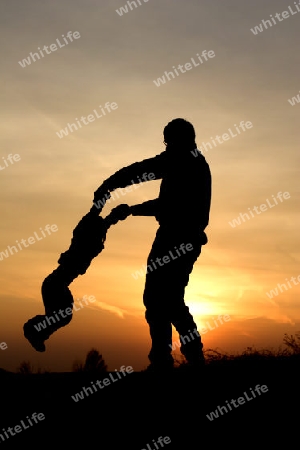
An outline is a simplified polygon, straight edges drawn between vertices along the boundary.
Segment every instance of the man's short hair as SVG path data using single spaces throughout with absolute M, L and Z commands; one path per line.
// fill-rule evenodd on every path
M 194 143 L 196 137 L 194 128 L 192 124 L 186 120 L 181 118 L 177 118 L 168 123 L 165 127 L 163 132 L 164 138 L 166 144 L 187 143 Z

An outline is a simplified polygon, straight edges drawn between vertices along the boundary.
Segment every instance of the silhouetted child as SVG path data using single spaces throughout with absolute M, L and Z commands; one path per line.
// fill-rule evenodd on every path
M 42 297 L 45 309 L 45 315 L 37 315 L 24 324 L 24 335 L 35 349 L 41 352 L 45 351 L 45 342 L 55 331 L 71 322 L 74 299 L 71 292 L 68 287 L 75 278 L 84 274 L 90 265 L 92 260 L 103 250 L 107 232 L 110 226 L 127 217 L 128 205 L 120 205 L 114 208 L 106 218 L 102 218 L 99 214 L 102 210 L 93 206 L 88 214 L 84 216 L 73 231 L 73 237 L 69 249 L 61 255 L 58 261 L 59 265 L 44 281 L 42 285 Z

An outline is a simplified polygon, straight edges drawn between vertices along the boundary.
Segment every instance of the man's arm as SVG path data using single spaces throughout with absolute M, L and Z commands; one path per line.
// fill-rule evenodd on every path
M 94 202 L 102 200 L 105 192 L 113 191 L 118 188 L 122 188 L 130 185 L 162 178 L 165 172 L 166 164 L 166 156 L 164 151 L 162 153 L 152 158 L 146 159 L 140 162 L 137 162 L 121 169 L 104 181 L 97 191 L 94 194 Z
M 130 211 L 133 216 L 156 216 L 158 211 L 158 204 L 159 200 L 158 198 L 156 199 L 147 201 L 142 203 L 143 204 L 134 205 L 130 207 Z
M 125 220 L 129 215 L 138 216 L 155 216 L 157 212 L 158 206 L 158 198 L 153 200 L 147 201 L 141 204 L 130 206 L 126 204 L 121 204 L 116 207 L 112 209 L 111 213 L 104 219 L 107 225 L 110 226 L 116 223 L 121 220 Z

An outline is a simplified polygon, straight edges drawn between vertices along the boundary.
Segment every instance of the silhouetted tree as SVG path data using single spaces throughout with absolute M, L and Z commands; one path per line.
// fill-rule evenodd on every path
M 84 365 L 83 363 L 79 361 L 75 361 L 73 364 L 72 370 L 75 372 L 89 372 L 100 373 L 107 372 L 107 366 L 102 356 L 99 352 L 99 351 L 95 349 L 91 349 L 87 354 L 86 359 Z

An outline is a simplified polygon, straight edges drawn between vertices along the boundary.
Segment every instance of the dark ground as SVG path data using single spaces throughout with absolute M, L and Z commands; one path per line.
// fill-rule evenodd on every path
M 157 440 L 159 436 L 169 436 L 172 443 L 163 446 L 170 450 L 175 449 L 228 448 L 250 448 L 251 441 L 259 450 L 277 442 L 278 449 L 281 441 L 285 448 L 299 448 L 300 364 L 299 356 L 286 358 L 248 358 L 241 360 L 211 362 L 201 374 L 192 373 L 181 367 L 168 376 L 156 376 L 141 372 L 128 374 L 120 380 L 76 402 L 70 397 L 94 381 L 106 376 L 81 373 L 59 373 L 22 375 L 4 372 L 0 372 L 1 390 L 1 421 L 0 430 L 15 426 L 35 412 L 45 414 L 45 420 L 1 442 L 1 448 L 21 448 L 28 444 L 28 449 L 57 448 L 82 445 L 99 449 L 157 450 L 151 440 Z M 226 400 L 237 399 L 246 391 L 251 399 L 250 388 L 254 389 L 257 384 L 268 386 L 268 391 L 211 421 L 205 416 L 225 404 Z

